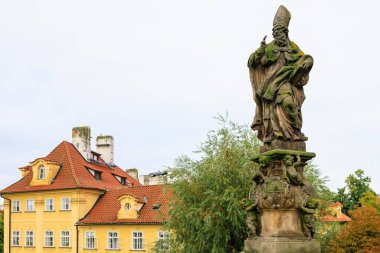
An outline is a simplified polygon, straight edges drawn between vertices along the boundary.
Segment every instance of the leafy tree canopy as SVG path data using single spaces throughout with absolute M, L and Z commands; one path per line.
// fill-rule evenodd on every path
M 167 224 L 168 229 L 175 231 L 170 249 L 174 252 L 196 253 L 203 252 L 217 253 L 222 252 L 239 252 L 242 248 L 246 233 L 246 214 L 242 204 L 247 197 L 252 181 L 252 173 L 253 163 L 249 160 L 258 153 L 259 141 L 248 126 L 234 123 L 219 115 L 217 119 L 220 126 L 219 130 L 209 132 L 206 141 L 201 144 L 197 152 L 202 156 L 198 161 L 186 156 L 181 156 L 176 160 L 174 168 L 170 168 L 170 173 L 174 181 L 172 185 L 173 197 L 170 212 L 171 218 Z
M 329 180 L 330 179 L 326 176 L 322 176 L 322 174 L 320 170 L 317 165 L 315 165 L 311 160 L 304 168 L 304 174 L 307 180 L 313 188 L 317 198 L 321 199 L 328 203 L 332 202 L 334 198 L 335 197 L 333 192 L 328 188 L 326 184 Z
M 327 248 L 326 253 L 371 253 L 380 252 L 380 216 L 375 208 L 369 205 L 364 205 L 366 206 L 356 208 L 355 210 L 349 212 L 352 219 L 333 240 L 331 240 Z
M 354 174 L 350 174 L 345 181 L 346 186 L 338 189 L 338 193 L 335 197 L 335 201 L 340 201 L 343 205 L 342 211 L 348 215 L 348 210 L 353 210 L 358 203 L 361 198 L 369 191 L 374 192 L 370 187 L 371 177 L 365 176 L 363 170 L 359 169 L 354 172 Z

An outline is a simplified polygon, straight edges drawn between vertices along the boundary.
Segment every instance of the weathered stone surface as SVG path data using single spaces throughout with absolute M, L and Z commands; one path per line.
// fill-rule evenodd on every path
M 301 131 L 303 121 L 302 120 L 301 108 L 305 98 L 303 87 L 308 83 L 309 73 L 313 65 L 313 58 L 309 55 L 305 55 L 296 44 L 288 38 L 288 27 L 291 15 L 284 6 L 280 6 L 275 16 L 273 24 L 273 41 L 267 44 L 264 37 L 260 47 L 250 55 L 248 63 L 254 100 L 256 104 L 255 116 L 251 128 L 257 131 L 258 138 L 264 143 L 260 147 L 260 154 L 252 159 L 256 164 L 252 177 L 253 181 L 246 204 L 247 215 L 248 237 L 245 242 L 244 253 L 320 253 L 319 243 L 313 239 L 315 235 L 315 215 L 318 201 L 315 197 L 313 189 L 304 176 L 304 168 L 308 161 L 315 157 L 315 153 L 306 152 L 306 143 L 308 139 Z
M 275 16 L 272 30 L 274 40 L 268 44 L 265 42 L 266 36 L 264 38 L 259 48 L 251 54 L 248 60 L 248 65 L 253 93 L 253 98 L 256 104 L 256 110 L 254 119 L 251 126 L 253 130 L 257 130 L 259 139 L 265 143 L 263 152 L 271 148 L 293 149 L 306 151 L 304 143 L 308 138 L 301 131 L 303 121 L 302 118 L 301 108 L 305 98 L 303 87 L 308 83 L 309 73 L 313 65 L 313 58 L 309 55 L 305 55 L 296 44 L 289 39 L 288 32 L 288 27 L 291 16 L 290 12 L 283 6 L 280 6 Z M 290 141 L 297 141 L 290 148 L 277 144 L 273 144 L 275 140 Z M 269 147 L 265 147 L 268 143 Z
M 292 238 L 282 237 L 256 237 L 256 238 L 245 241 L 245 248 L 244 252 L 247 253 L 320 253 L 321 251 L 319 242 L 315 240 L 310 240 L 302 238 L 298 238 L 290 237 Z
M 291 150 L 302 151 L 306 151 L 306 143 L 303 141 L 289 141 L 277 140 L 273 140 L 273 141 L 269 143 L 264 143 L 262 146 L 261 145 L 259 150 L 261 154 L 262 153 L 275 149 Z
M 260 236 L 265 237 L 303 237 L 304 235 L 302 229 L 299 211 L 296 209 L 262 209 L 261 222 L 262 226 L 261 228 L 261 232 Z

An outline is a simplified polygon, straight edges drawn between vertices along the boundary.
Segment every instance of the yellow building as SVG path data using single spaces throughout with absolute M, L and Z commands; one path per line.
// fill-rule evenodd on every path
M 157 241 L 167 239 L 169 234 L 162 229 L 166 209 L 166 203 L 167 197 L 163 189 L 164 185 L 148 186 L 143 186 L 136 180 L 113 163 L 113 140 L 111 136 L 98 137 L 97 146 L 103 153 L 91 151 L 90 138 L 90 129 L 87 127 L 73 128 L 73 143 L 63 141 L 46 157 L 38 158 L 27 166 L 20 168 L 22 178 L 17 182 L 4 189 L 0 192 L 4 200 L 4 253 L 31 252 L 108 252 L 112 251 L 129 252 L 134 252 L 138 251 L 151 252 Z M 166 250 L 165 242 L 160 250 Z

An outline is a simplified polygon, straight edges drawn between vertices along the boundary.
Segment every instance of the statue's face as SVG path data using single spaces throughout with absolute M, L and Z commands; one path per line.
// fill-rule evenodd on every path
M 292 156 L 288 155 L 286 155 L 283 160 L 285 165 L 287 166 L 291 166 L 293 164 L 293 160 L 294 160 Z
M 274 28 L 272 33 L 275 41 L 276 45 L 281 46 L 286 46 L 288 43 L 288 39 L 287 32 L 283 29 L 278 28 Z
M 259 161 L 262 166 L 267 167 L 270 163 L 270 157 L 268 156 L 261 156 L 259 159 Z

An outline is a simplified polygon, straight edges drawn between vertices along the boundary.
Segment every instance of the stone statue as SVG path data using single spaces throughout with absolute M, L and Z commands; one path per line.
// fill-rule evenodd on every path
M 254 119 L 251 126 L 253 130 L 258 130 L 258 138 L 265 143 L 269 143 L 275 140 L 292 141 L 306 141 L 307 137 L 301 132 L 302 122 L 301 106 L 305 98 L 303 87 L 308 81 L 308 76 L 313 64 L 313 58 L 309 55 L 305 55 L 296 44 L 289 39 L 288 34 L 288 27 L 290 20 L 291 14 L 284 6 L 280 6 L 275 16 L 273 23 L 273 34 L 274 40 L 267 45 L 265 41 L 265 35 L 260 47 L 253 53 L 249 57 L 248 64 L 253 92 L 253 97 L 256 104 L 256 110 Z
M 315 222 L 316 220 L 315 215 L 316 209 L 318 205 L 314 198 L 310 198 L 306 201 L 305 206 L 301 206 L 301 217 L 302 227 L 305 235 L 310 239 L 314 238 L 315 232 Z
M 244 245 L 244 253 L 251 253 L 263 252 L 270 253 L 287 253 L 294 252 L 321 253 L 319 242 L 314 239 L 317 202 L 312 186 L 308 183 L 304 173 L 304 168 L 309 160 L 315 157 L 315 153 L 306 152 L 306 142 L 307 138 L 302 132 L 302 119 L 301 108 L 305 98 L 303 87 L 308 81 L 308 76 L 314 62 L 310 55 L 305 55 L 294 42 L 290 41 L 288 35 L 288 27 L 291 15 L 284 6 L 279 6 L 273 22 L 273 41 L 267 44 L 264 37 L 260 47 L 249 57 L 248 64 L 256 109 L 255 115 L 251 128 L 258 131 L 258 138 L 263 142 L 259 149 L 259 154 L 251 159 L 257 164 L 253 167 L 252 182 L 248 197 L 245 201 L 244 208 L 247 212 L 246 224 L 248 233 Z
M 299 155 L 297 155 L 297 160 L 298 161 L 294 162 L 294 157 L 290 155 L 285 155 L 282 160 L 283 165 L 286 169 L 286 173 L 289 180 L 292 184 L 296 185 L 300 185 L 303 181 L 301 174 L 298 171 L 294 168 L 301 164 L 301 159 Z

